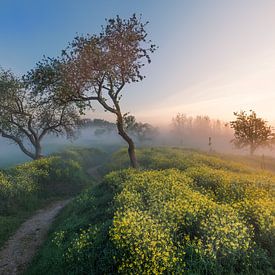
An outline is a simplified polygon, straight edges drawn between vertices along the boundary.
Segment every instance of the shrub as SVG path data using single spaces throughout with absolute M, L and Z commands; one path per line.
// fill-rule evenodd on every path
M 118 268 L 122 273 L 157 274 L 165 272 L 171 272 L 184 271 L 194 273 L 226 274 L 231 273 L 248 273 L 259 269 L 259 265 L 265 262 L 266 269 L 270 267 L 266 252 L 259 249 L 256 241 L 254 228 L 234 206 L 227 203 L 222 204 L 211 195 L 197 189 L 197 185 L 184 173 L 174 170 L 138 172 L 126 169 L 124 172 L 112 173 L 107 178 L 110 183 L 112 177 L 115 187 L 120 183 L 120 188 L 116 187 L 116 190 L 121 190 L 115 197 L 115 205 L 116 209 L 113 226 L 110 232 L 112 240 L 119 251 Z

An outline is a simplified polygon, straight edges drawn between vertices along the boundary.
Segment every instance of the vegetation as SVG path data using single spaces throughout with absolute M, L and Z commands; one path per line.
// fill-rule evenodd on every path
M 10 140 L 19 146 L 20 149 L 29 157 L 33 159 L 38 159 L 42 157 L 42 150 L 41 143 L 44 137 L 48 134 L 54 134 L 58 136 L 62 134 L 66 134 L 68 138 L 73 136 L 79 117 L 75 109 L 72 104 L 63 104 L 61 105 L 50 99 L 41 97 L 35 94 L 35 92 L 28 89 L 22 79 L 17 78 L 9 71 L 0 70 L 0 134 L 1 136 Z
M 125 130 L 123 122 L 123 113 L 120 106 L 121 94 L 126 85 L 135 82 L 143 80 L 141 69 L 147 62 L 151 63 L 150 54 L 154 52 L 156 48 L 147 37 L 147 33 L 145 29 L 147 23 L 142 23 L 140 19 L 134 15 L 127 20 L 123 20 L 118 16 L 114 19 L 108 20 L 107 24 L 99 35 L 77 36 L 67 49 L 63 51 L 62 56 L 58 58 L 48 58 L 37 64 L 36 68 L 28 73 L 27 79 L 34 88 L 46 96 L 58 98 L 60 102 L 76 102 L 81 111 L 92 106 L 91 104 L 95 101 L 99 103 L 105 110 L 115 115 L 117 128 L 119 135 L 127 142 L 129 156 L 132 167 L 137 167 L 137 161 L 135 155 L 135 146 L 133 141 Z
M 230 149 L 230 145 L 229 141 L 233 138 L 233 132 L 230 128 L 228 124 L 218 119 L 212 119 L 208 116 L 203 116 L 199 115 L 194 117 L 183 113 L 179 113 L 174 117 L 172 118 L 171 131 L 172 135 L 174 138 L 173 144 L 188 147 L 195 148 L 193 147 L 200 148 L 209 149 L 209 151 L 221 150 Z
M 131 115 L 125 115 L 124 118 L 124 126 L 127 131 L 139 141 L 139 143 L 145 142 L 147 140 L 151 140 L 156 136 L 158 131 L 157 128 L 154 127 L 148 123 L 137 122 L 135 117 Z
M 89 165 L 93 165 L 97 163 L 95 159 L 101 160 L 103 156 L 99 151 L 92 149 L 85 149 L 85 154 L 83 154 L 84 150 L 78 149 L 70 149 L 58 155 L 52 156 L 34 161 L 25 163 L 12 168 L 0 171 L 0 246 L 8 238 L 25 218 L 30 215 L 37 209 L 52 200 L 63 197 L 70 197 L 80 192 L 87 184 L 87 177 L 84 164 Z
M 275 140 L 275 133 L 272 132 L 272 127 L 267 124 L 267 121 L 261 118 L 258 118 L 254 111 L 250 111 L 249 116 L 246 112 L 242 111 L 239 113 L 235 112 L 236 120 L 230 122 L 231 127 L 235 130 L 234 136 L 234 140 L 232 141 L 237 148 L 242 148 L 249 147 L 251 156 L 253 155 L 256 149 L 260 147 L 271 147 Z
M 57 202 L 53 213 L 65 207 L 53 225 L 45 243 L 26 270 L 26 274 L 204 274 L 275 274 L 275 160 L 264 156 L 260 159 L 252 155 L 260 148 L 272 147 L 275 137 L 272 127 L 252 110 L 249 115 L 243 111 L 233 113 L 236 118 L 228 124 L 202 116 L 192 117 L 179 113 L 172 119 L 172 132 L 162 135 L 162 144 L 174 142 L 172 135 L 179 146 L 208 145 L 209 154 L 193 150 L 160 147 L 136 149 L 137 142 L 142 143 L 155 137 L 158 130 L 148 123 L 137 122 L 135 117 L 123 112 L 121 102 L 125 89 L 134 83 L 141 82 L 145 77 L 143 67 L 151 62 L 151 56 L 157 48 L 148 37 L 147 24 L 134 14 L 126 20 L 118 17 L 109 19 L 98 34 L 77 35 L 57 58 L 45 57 L 22 77 L 15 76 L 11 71 L 0 69 L 0 136 L 16 144 L 26 156 L 34 161 L 0 170 L 0 247 L 36 209 L 62 198 L 61 204 Z M 127 144 L 127 148 L 117 151 L 111 156 L 94 149 L 70 147 L 63 151 L 43 158 L 42 143 L 46 137 L 64 135 L 69 139 L 74 137 L 78 130 L 85 132 L 90 127 L 94 127 L 91 136 L 111 136 L 116 131 Z M 228 144 L 234 129 L 233 143 L 237 149 L 249 148 L 250 157 L 219 155 L 214 150 Z M 88 111 L 93 111 L 97 104 L 115 117 L 115 124 L 101 119 L 80 118 Z M 20 271 L 11 259 L 4 259 L 0 267 L 11 267 L 15 272 Z M 161 98 L 167 99 L 176 85 L 171 84 Z M 44 235 L 44 231 L 34 222 L 27 225 Z M 169 62 L 162 65 L 168 71 L 175 62 Z M 20 257 L 16 247 L 12 246 L 8 250 Z M 22 232 L 22 244 L 26 244 L 26 232 Z M 171 58 L 180 57 L 178 53 L 170 51 Z M 31 249 L 30 245 L 26 254 L 33 255 Z M 21 240 L 15 239 L 14 243 L 17 247 Z M 214 69 L 219 68 L 221 64 L 216 63 Z M 3 249 L 2 254 L 11 255 Z M 164 111 L 167 106 L 158 106 Z M 167 73 L 162 76 L 169 78 Z
M 18 145 L 22 151 L 34 161 L 0 171 L 0 246 L 21 223 L 37 209 L 52 200 L 76 196 L 55 223 L 45 244 L 25 274 L 228 274 L 275 274 L 275 189 L 274 160 L 268 160 L 274 169 L 266 168 L 265 158 L 260 160 L 262 170 L 254 167 L 260 159 L 238 157 L 239 163 L 234 157 L 213 153 L 213 134 L 221 137 L 231 129 L 218 120 L 213 121 L 207 116 L 190 117 L 179 113 L 173 120 L 173 132 L 182 146 L 188 137 L 202 139 L 204 144 L 208 143 L 210 154 L 175 148 L 148 148 L 136 150 L 134 141 L 142 142 L 155 136 L 158 130 L 147 123 L 137 122 L 134 116 L 123 113 L 121 109 L 122 92 L 129 84 L 142 81 L 144 77 L 142 69 L 151 59 L 156 47 L 147 37 L 146 24 L 134 15 L 125 21 L 118 17 L 108 20 L 98 35 L 77 35 L 58 58 L 45 58 L 22 78 L 17 78 L 9 71 L 0 70 L 0 134 Z M 73 136 L 76 129 L 91 127 L 97 127 L 93 134 L 111 133 L 116 128 L 119 135 L 128 143 L 128 148 L 119 151 L 107 159 L 106 155 L 94 149 L 69 148 L 62 152 L 42 159 L 42 139 L 49 134 Z M 251 156 L 260 147 L 271 146 L 275 139 L 271 126 L 252 111 L 249 116 L 242 110 L 230 124 L 235 131 L 233 142 L 237 148 L 249 147 Z M 116 117 L 116 124 L 100 119 L 80 119 L 87 109 L 92 110 L 96 102 Z
M 182 274 L 274 274 L 275 241 L 274 194 L 275 176 L 268 172 L 258 170 L 246 164 L 231 161 L 223 156 L 211 155 L 189 150 L 162 148 L 136 150 L 143 170 L 124 169 L 109 173 L 99 185 L 81 194 L 59 218 L 46 244 L 26 274 L 165 274 L 169 273 Z M 127 151 L 122 150 L 114 155 L 111 170 L 127 165 Z
M 89 128 L 95 128 L 95 135 L 98 136 L 105 134 L 109 134 L 116 129 L 116 124 L 102 119 L 94 119 L 92 120 L 88 118 L 83 118 L 85 119 L 81 119 L 80 124 L 80 128 L 84 128 L 82 129 Z

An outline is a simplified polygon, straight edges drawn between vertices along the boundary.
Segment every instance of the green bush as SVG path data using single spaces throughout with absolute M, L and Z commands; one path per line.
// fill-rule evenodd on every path
M 6 171 L 10 184 L 10 188 L 12 191 L 8 197 L 6 197 L 6 203 L 12 203 L 16 209 L 16 207 L 24 207 L 25 202 L 27 207 L 30 203 L 30 198 L 35 200 L 52 196 L 56 196 L 54 197 L 69 195 L 79 191 L 85 182 L 83 174 L 83 169 L 79 164 L 79 163 L 73 160 L 64 160 L 59 157 L 47 157 L 34 161 L 19 165 Z
M 190 178 L 180 171 L 172 170 L 139 172 L 126 170 L 124 177 L 120 171 L 122 190 L 115 198 L 116 211 L 111 232 L 112 240 L 120 251 L 119 270 L 125 273 L 149 274 L 150 271 L 155 274 L 166 272 L 175 272 L 179 270 L 194 273 L 204 273 L 207 269 L 210 274 L 246 272 L 250 271 L 251 266 L 257 270 L 255 263 L 255 254 L 259 252 L 255 243 L 253 228 L 232 206 L 215 202 L 212 197 L 197 191 L 195 186 Z M 113 173 L 107 177 L 114 177 L 114 182 L 118 182 L 117 174 Z M 267 258 L 265 267 L 269 266 Z
M 81 191 L 89 183 L 95 182 L 89 178 L 86 172 L 86 167 L 90 167 L 97 164 L 102 160 L 104 155 L 97 150 L 84 148 L 76 149 L 71 148 L 67 151 L 64 151 L 58 155 L 51 156 L 22 164 L 6 170 L 0 171 L 0 222 L 1 226 L 0 231 L 0 246 L 8 237 L 20 224 L 27 217 L 35 210 L 52 200 L 73 196 Z

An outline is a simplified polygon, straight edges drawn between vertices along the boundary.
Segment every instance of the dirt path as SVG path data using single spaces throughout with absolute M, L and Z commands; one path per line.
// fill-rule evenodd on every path
M 0 275 L 9 275 L 20 274 L 30 262 L 38 249 L 41 245 L 45 239 L 50 226 L 54 219 L 63 207 L 68 204 L 70 200 L 66 200 L 53 203 L 45 208 L 37 211 L 35 215 L 22 224 L 15 234 L 9 239 L 0 252 Z

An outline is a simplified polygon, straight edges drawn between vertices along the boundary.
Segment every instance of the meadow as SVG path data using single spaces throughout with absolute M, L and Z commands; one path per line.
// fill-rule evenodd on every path
M 203 153 L 198 151 L 175 148 L 146 148 L 137 150 L 140 166 L 138 170 L 127 168 L 127 150 L 121 150 L 113 154 L 111 158 L 105 160 L 101 167 L 102 179 L 91 185 L 66 207 L 52 228 L 48 239 L 25 274 L 198 274 L 274 274 L 275 242 L 275 203 L 274 199 L 275 183 L 275 175 L 270 171 L 261 169 L 261 157 L 255 158 L 236 157 L 236 162 L 233 156 Z M 273 162 L 275 168 L 275 160 L 269 159 L 269 164 Z

